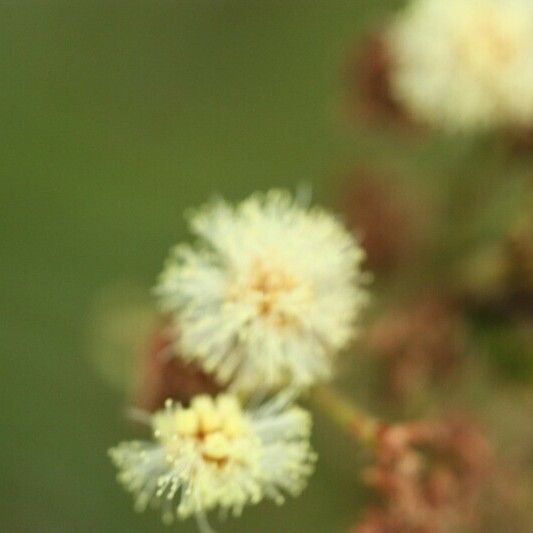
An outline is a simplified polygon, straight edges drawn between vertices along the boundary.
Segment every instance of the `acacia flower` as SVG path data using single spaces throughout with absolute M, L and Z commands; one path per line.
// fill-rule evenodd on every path
M 302 491 L 313 468 L 315 457 L 309 443 L 311 420 L 309 413 L 298 407 L 288 405 L 287 396 L 279 396 L 254 410 L 243 410 L 235 396 L 220 393 L 215 399 L 205 395 L 196 396 L 188 408 L 168 400 L 164 409 L 151 416 L 154 441 L 123 442 L 110 450 L 110 455 L 119 471 L 118 478 L 127 490 L 134 494 L 136 510 L 143 511 L 148 505 L 161 508 L 164 522 L 171 523 L 175 518 L 182 519 L 195 515 L 203 531 L 210 531 L 205 513 L 218 508 L 222 515 L 229 513 L 239 515 L 246 504 L 255 504 L 266 498 L 282 504 L 286 494 L 297 495 Z
M 530 126 L 533 122 L 533 3 L 529 0 L 415 0 L 391 27 L 387 39 L 392 61 L 390 79 L 393 96 L 417 118 L 450 130 L 478 130 L 509 125 Z
M 367 294 L 360 286 L 364 279 L 359 266 L 365 255 L 353 237 L 334 216 L 319 208 L 308 208 L 283 191 L 274 190 L 264 194 L 256 194 L 234 207 L 222 201 L 214 202 L 196 212 L 190 220 L 191 231 L 199 238 L 195 246 L 183 244 L 176 247 L 163 272 L 156 290 L 164 309 L 173 315 L 178 353 L 186 359 L 197 361 L 221 383 L 230 383 L 233 390 L 269 389 L 288 385 L 307 386 L 331 375 L 333 355 L 347 344 L 354 334 L 354 323 Z
M 442 533 L 471 530 L 479 515 L 479 502 L 490 476 L 493 460 L 491 451 L 487 441 L 472 422 L 463 417 L 381 426 L 375 441 L 375 464 L 365 472 L 365 481 L 381 495 L 379 506 L 369 509 L 361 522 L 350 531 L 353 533 Z

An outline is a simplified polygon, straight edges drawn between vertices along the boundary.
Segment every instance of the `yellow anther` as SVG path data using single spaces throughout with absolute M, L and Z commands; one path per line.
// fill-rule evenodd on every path
M 185 436 L 191 436 L 198 433 L 200 423 L 197 413 L 191 410 L 181 410 L 176 413 L 175 423 L 176 430 L 180 435 Z
M 230 444 L 227 438 L 223 434 L 219 433 L 214 433 L 207 436 L 204 442 L 203 449 L 203 453 L 205 457 L 210 459 L 217 460 L 226 459 L 230 452 Z

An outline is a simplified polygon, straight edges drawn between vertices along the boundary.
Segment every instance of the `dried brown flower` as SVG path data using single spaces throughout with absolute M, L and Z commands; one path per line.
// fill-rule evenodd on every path
M 378 434 L 375 450 L 375 463 L 365 472 L 365 482 L 379 494 L 381 500 L 379 504 L 371 508 L 353 529 L 352 533 L 440 533 L 456 531 L 458 527 L 473 526 L 478 518 L 478 507 L 480 495 L 489 477 L 492 459 L 488 443 L 472 422 L 464 418 L 452 418 L 440 420 L 388 426 L 384 426 Z

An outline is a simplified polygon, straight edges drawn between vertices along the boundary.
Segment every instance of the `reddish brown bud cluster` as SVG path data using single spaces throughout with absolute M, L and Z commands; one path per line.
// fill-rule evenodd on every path
M 152 412 L 163 407 L 165 400 L 169 398 L 187 404 L 193 396 L 204 393 L 215 396 L 221 389 L 210 376 L 193 363 L 186 362 L 176 356 L 175 349 L 172 344 L 172 338 L 167 328 L 161 327 L 155 333 L 149 344 L 145 357 L 141 364 L 136 404 L 141 408 Z
M 436 295 L 430 295 L 422 298 L 406 308 L 394 309 L 375 322 L 368 332 L 368 343 L 373 352 L 386 364 L 387 390 L 397 396 L 403 396 L 411 392 L 423 390 L 433 381 L 449 374 L 456 367 L 460 354 L 464 351 L 465 333 L 462 315 L 455 309 L 453 304 Z
M 479 497 L 487 481 L 491 466 L 491 454 L 486 440 L 471 423 L 463 419 L 448 419 L 444 420 L 383 427 L 378 434 L 375 451 L 375 464 L 365 472 L 365 482 L 381 496 L 381 503 L 368 511 L 361 522 L 352 529 L 352 533 L 442 533 L 456 530 L 460 527 L 471 526 L 476 522 Z

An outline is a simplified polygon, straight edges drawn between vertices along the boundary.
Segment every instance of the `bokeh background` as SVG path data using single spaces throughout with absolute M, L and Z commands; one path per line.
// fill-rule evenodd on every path
M 123 414 L 124 394 L 103 379 L 89 356 L 93 300 L 106 288 L 127 280 L 149 292 L 169 247 L 187 235 L 182 212 L 217 193 L 238 200 L 259 189 L 311 185 L 314 199 L 340 211 L 344 186 L 353 169 L 377 168 L 379 173 L 393 172 L 394 191 L 418 190 L 438 206 L 443 239 L 461 219 L 461 240 L 448 254 L 460 254 L 475 236 L 502 233 L 523 193 L 530 160 L 526 158 L 511 166 L 500 149 L 487 146 L 490 140 L 460 140 L 426 132 L 423 140 L 386 128 L 372 128 L 356 118 L 346 97 L 346 69 L 363 36 L 379 27 L 398 2 L 382 0 L 262 1 L 236 0 L 114 1 L 0 1 L 2 176 L 0 241 L 2 245 L 1 299 L 2 369 L 0 529 L 7 532 L 143 532 L 164 530 L 156 513 L 134 514 L 130 497 L 119 488 L 105 450 L 133 433 Z M 362 489 L 358 483 L 360 452 L 348 439 L 318 414 L 314 442 L 321 456 L 317 472 L 305 494 L 280 508 L 268 503 L 247 511 L 242 519 L 219 526 L 219 531 L 268 532 L 345 532 L 356 517 Z M 511 387 L 528 388 L 530 369 L 512 349 Z M 474 225 L 460 218 L 473 210 L 479 194 L 500 199 Z M 443 275 L 434 256 L 431 269 L 422 274 L 410 267 L 412 277 L 431 281 Z M 442 199 L 459 184 L 468 184 L 458 205 Z M 378 302 L 385 298 L 379 290 L 388 284 L 378 275 L 375 281 Z M 194 522 L 172 526 L 176 531 L 196 531 Z

